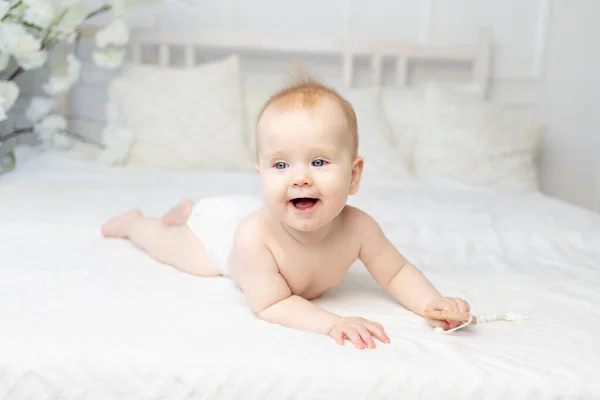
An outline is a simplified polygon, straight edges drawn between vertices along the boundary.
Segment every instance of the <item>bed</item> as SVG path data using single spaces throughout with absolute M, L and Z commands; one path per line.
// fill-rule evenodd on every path
M 202 399 L 206 398 L 259 399 L 308 398 L 313 399 L 440 398 L 487 399 L 600 398 L 600 311 L 600 216 L 532 190 L 530 176 L 522 173 L 510 181 L 496 170 L 486 171 L 487 186 L 455 165 L 455 175 L 437 176 L 417 156 L 412 167 L 430 175 L 410 179 L 391 167 L 377 140 L 366 139 L 366 151 L 382 157 L 365 176 L 359 193 L 349 201 L 377 218 L 391 241 L 432 280 L 445 295 L 468 298 L 476 315 L 514 312 L 530 316 L 528 321 L 488 323 L 440 336 L 420 319 L 398 305 L 377 286 L 359 263 L 353 266 L 346 280 L 314 302 L 336 313 L 359 315 L 382 323 L 392 341 L 367 352 L 335 344 L 331 338 L 272 325 L 255 319 L 236 285 L 226 278 L 196 278 L 156 262 L 127 241 L 101 238 L 99 227 L 108 218 L 134 205 L 157 217 L 180 199 L 232 193 L 259 194 L 257 174 L 240 165 L 234 145 L 230 164 L 209 171 L 204 165 L 181 165 L 198 160 L 182 152 L 177 165 L 160 155 L 174 149 L 166 143 L 157 154 L 155 137 L 128 139 L 115 121 L 139 122 L 121 107 L 108 109 L 112 150 L 93 160 L 56 151 L 18 150 L 19 168 L 0 178 L 0 398 L 105 399 Z M 441 57 L 479 59 L 476 79 L 485 84 L 486 46 L 475 46 L 466 50 L 429 53 Z M 409 54 L 427 54 L 387 43 L 385 47 L 401 62 Z M 111 87 L 113 96 L 122 97 L 135 79 Z M 122 151 L 124 144 L 142 143 L 135 154 Z M 372 51 L 376 71 L 385 51 Z M 192 139 L 186 149 L 206 150 Z M 168 61 L 168 52 L 162 47 L 160 62 Z M 377 118 L 366 118 L 374 131 Z M 432 153 L 440 160 L 441 148 Z

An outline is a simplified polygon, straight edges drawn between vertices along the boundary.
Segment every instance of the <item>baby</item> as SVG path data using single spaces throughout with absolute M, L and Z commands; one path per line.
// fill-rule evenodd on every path
M 346 204 L 348 196 L 356 193 L 359 188 L 364 161 L 358 154 L 357 120 L 352 106 L 334 90 L 310 79 L 304 79 L 269 98 L 258 118 L 256 138 L 257 156 L 256 168 L 261 181 L 262 199 L 245 196 L 228 196 L 208 198 L 198 202 L 184 201 L 160 219 L 145 217 L 140 210 L 131 210 L 107 222 L 102 228 L 103 236 L 128 238 L 158 261 L 175 267 L 184 272 L 204 277 L 230 276 L 244 293 L 253 312 L 262 320 L 292 328 L 328 335 L 343 345 L 347 339 L 358 349 L 375 348 L 375 338 L 384 343 L 390 342 L 381 324 L 360 317 L 336 315 L 317 306 L 311 301 L 342 281 L 353 262 L 360 260 L 379 285 L 404 307 L 421 316 L 426 309 L 468 312 L 470 306 L 463 299 L 442 297 L 422 273 L 402 256 L 386 237 L 375 220 L 366 213 Z M 431 326 L 449 329 L 457 326 L 458 322 L 427 320 Z

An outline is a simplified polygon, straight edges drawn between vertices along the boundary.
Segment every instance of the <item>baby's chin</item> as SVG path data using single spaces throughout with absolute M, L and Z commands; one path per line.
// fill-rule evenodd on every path
M 283 222 L 289 227 L 299 232 L 306 233 L 317 232 L 321 229 L 328 225 L 332 221 L 329 219 L 325 219 L 318 217 L 313 217 L 305 219 L 299 218 L 296 216 L 290 216 L 288 215 Z
M 286 225 L 294 230 L 299 232 L 306 233 L 316 232 L 326 224 L 315 224 L 303 222 L 289 221 L 285 221 Z

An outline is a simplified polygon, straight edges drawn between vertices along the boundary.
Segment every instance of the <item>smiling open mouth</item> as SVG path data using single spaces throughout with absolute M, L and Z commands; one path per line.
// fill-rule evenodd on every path
M 311 209 L 316 205 L 319 200 L 315 198 L 295 198 L 297 199 L 292 199 L 291 201 L 295 208 L 301 211 L 309 210 Z

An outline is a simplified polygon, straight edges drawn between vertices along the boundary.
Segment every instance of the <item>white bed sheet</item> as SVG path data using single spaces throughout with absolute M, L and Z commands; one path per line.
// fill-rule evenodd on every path
M 254 174 L 170 173 L 110 168 L 69 160 L 50 154 L 23 161 L 16 172 L 0 177 L 0 399 L 200 399 L 211 398 L 252 399 L 308 398 L 312 399 L 439 398 L 490 399 L 600 398 L 600 216 L 539 195 L 468 187 L 448 182 L 365 182 L 351 203 L 362 207 L 378 219 L 391 239 L 447 295 L 465 296 L 476 313 L 522 312 L 530 316 L 532 321 L 490 323 L 445 336 L 437 334 L 420 319 L 394 303 L 357 263 L 344 283 L 316 301 L 323 307 L 347 315 L 357 315 L 382 322 L 392 341 L 368 352 L 334 344 L 333 339 L 264 323 L 253 317 L 242 295 L 228 278 L 197 278 L 155 262 L 127 241 L 102 239 L 98 230 L 103 221 L 128 207 L 137 206 L 156 216 L 180 199 L 227 193 L 259 193 Z

